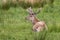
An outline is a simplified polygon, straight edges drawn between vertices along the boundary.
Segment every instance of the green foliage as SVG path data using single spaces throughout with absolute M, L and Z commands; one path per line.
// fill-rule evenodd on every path
M 18 2 L 20 1 L 16 0 L 16 2 L 14 2 L 11 0 L 6 0 L 8 1 L 4 4 L 3 2 L 2 4 L 2 0 L 0 0 L 0 8 L 5 9 L 9 9 L 11 7 L 21 7 L 27 9 L 25 8 L 32 7 L 44 7 L 45 4 L 49 4 L 50 6 L 54 6 L 53 5 L 54 0 L 53 1 L 51 0 L 46 0 L 48 1 L 45 0 L 41 2 L 37 2 L 33 4 L 28 2 L 27 3 L 24 1 Z M 47 2 L 48 2 L 49 3 L 47 3 Z
M 25 11 L 27 10 L 20 7 L 14 7 L 16 8 L 12 7 L 11 7 L 7 10 L 0 9 L 0 40 L 60 40 L 60 1 L 58 0 L 59 1 L 55 0 L 56 1 L 52 4 L 55 6 L 51 7 L 48 5 L 48 4 L 43 7 L 42 11 L 38 14 L 37 13 L 37 18 L 39 18 L 41 20 L 45 21 L 48 27 L 48 31 L 38 32 L 33 32 L 32 29 L 32 23 L 26 20 L 25 21 L 25 17 L 29 14 Z M 33 9 L 36 13 L 37 8 L 33 8 Z M 23 4 L 22 2 L 21 6 Z M 24 3 L 23 7 L 25 5 Z M 30 6 L 30 5 L 31 4 L 27 5 Z M 17 4 L 17 6 L 18 6 L 18 5 Z

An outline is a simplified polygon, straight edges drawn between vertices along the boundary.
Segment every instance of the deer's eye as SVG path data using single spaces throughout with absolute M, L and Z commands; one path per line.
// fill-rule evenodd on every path
M 32 15 L 33 15 L 33 14 L 32 13 Z

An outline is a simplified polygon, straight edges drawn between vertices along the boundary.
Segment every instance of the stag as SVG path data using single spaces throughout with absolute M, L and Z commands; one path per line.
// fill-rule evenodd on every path
M 29 14 L 26 18 L 26 19 L 31 21 L 33 25 L 33 29 L 32 27 L 33 31 L 39 32 L 44 30 L 45 28 L 47 30 L 48 29 L 46 23 L 44 21 L 40 21 L 36 16 L 36 14 L 38 14 L 42 9 L 41 7 L 36 13 L 34 12 L 33 11 L 31 7 L 27 9 L 27 11 Z

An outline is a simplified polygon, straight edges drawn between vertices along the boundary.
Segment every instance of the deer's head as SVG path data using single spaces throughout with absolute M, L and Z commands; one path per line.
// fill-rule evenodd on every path
M 26 18 L 26 19 L 31 21 L 34 20 L 34 19 L 36 15 L 37 14 L 43 9 L 41 8 L 40 8 L 36 11 L 38 12 L 34 12 L 31 7 L 27 9 L 27 11 L 29 14 Z

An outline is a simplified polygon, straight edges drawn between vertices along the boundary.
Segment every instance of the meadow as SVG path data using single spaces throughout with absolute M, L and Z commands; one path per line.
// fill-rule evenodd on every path
M 48 31 L 47 32 L 45 31 L 37 33 L 37 32 L 32 31 L 32 26 L 33 26 L 31 22 L 27 20 L 25 20 L 25 18 L 28 14 L 28 13 L 25 8 L 24 10 L 22 7 L 11 7 L 7 10 L 0 9 L 0 40 L 60 40 L 60 0 L 55 0 L 53 4 L 53 7 L 52 7 L 47 4 L 43 7 L 42 11 L 38 14 L 37 15 L 36 17 L 41 20 L 45 21 L 48 27 Z M 36 13 L 37 8 L 33 8 L 33 9 Z

